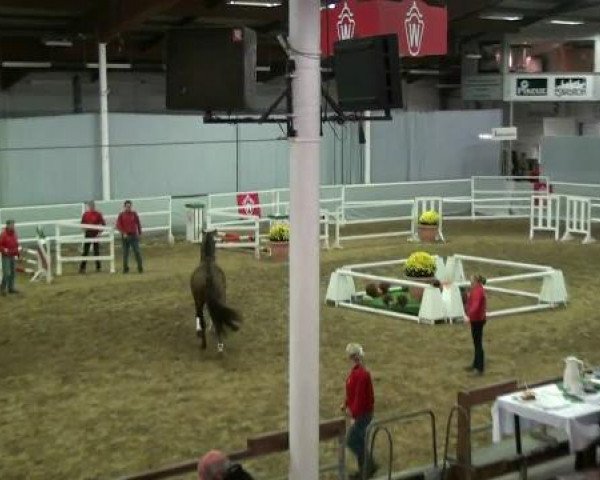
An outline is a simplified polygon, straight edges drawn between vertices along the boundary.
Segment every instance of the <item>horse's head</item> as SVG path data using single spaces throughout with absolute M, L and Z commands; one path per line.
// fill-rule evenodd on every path
M 212 230 L 210 231 L 205 231 L 203 240 L 202 245 L 201 256 L 201 260 L 204 261 L 208 259 L 214 259 L 216 250 L 215 241 L 216 230 Z

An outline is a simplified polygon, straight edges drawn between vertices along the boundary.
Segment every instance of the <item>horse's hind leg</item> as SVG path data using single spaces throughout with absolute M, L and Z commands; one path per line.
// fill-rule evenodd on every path
M 207 349 L 206 334 L 206 325 L 203 310 L 203 305 L 196 309 L 196 332 L 197 336 L 201 339 L 201 343 L 202 349 Z
M 220 334 L 217 334 L 217 349 L 219 353 L 222 353 L 224 350 L 224 344 Z

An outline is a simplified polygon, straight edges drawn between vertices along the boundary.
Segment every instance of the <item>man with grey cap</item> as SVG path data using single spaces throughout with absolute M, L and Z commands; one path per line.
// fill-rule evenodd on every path
M 370 455 L 366 458 L 364 447 L 367 427 L 372 422 L 374 407 L 374 393 L 370 372 L 363 366 L 364 352 L 362 346 L 355 343 L 349 343 L 346 348 L 346 353 L 352 365 L 351 369 L 346 381 L 346 399 L 341 408 L 346 414 L 352 418 L 352 423 L 347 436 L 347 445 L 356 457 L 359 470 L 352 478 L 362 479 L 364 471 L 369 479 L 376 471 L 376 467 Z

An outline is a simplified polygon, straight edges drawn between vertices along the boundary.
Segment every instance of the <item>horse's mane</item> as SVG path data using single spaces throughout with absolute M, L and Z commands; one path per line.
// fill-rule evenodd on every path
M 215 255 L 216 251 L 215 241 L 214 237 L 215 233 L 214 231 L 210 231 L 205 233 L 204 240 L 202 243 L 201 254 L 201 261 L 206 262 L 215 259 Z

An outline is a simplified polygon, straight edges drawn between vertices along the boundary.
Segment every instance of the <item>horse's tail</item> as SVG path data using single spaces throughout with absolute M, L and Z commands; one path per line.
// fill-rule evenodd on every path
M 220 300 L 217 287 L 215 284 L 214 271 L 212 262 L 208 262 L 207 267 L 207 283 L 206 281 L 207 290 L 206 301 L 209 313 L 216 329 L 218 333 L 224 333 L 224 327 L 226 327 L 233 331 L 238 331 L 242 320 L 240 314 L 234 309 L 226 305 Z

